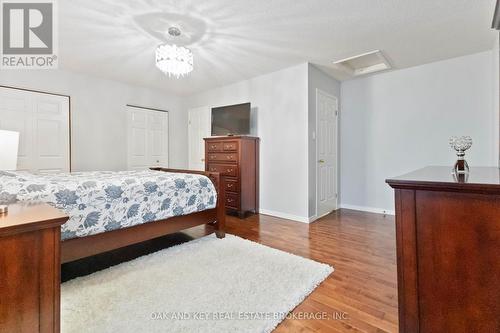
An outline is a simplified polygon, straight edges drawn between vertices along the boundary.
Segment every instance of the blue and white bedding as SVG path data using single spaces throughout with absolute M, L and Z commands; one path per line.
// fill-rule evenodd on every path
M 96 172 L 87 172 L 52 174 L 33 174 L 25 172 L 0 172 L 0 202 L 8 202 L 30 200 L 46 202 L 64 211 L 70 218 L 62 227 L 61 231 L 63 240 L 91 235 L 176 216 L 188 214 L 214 208 L 216 204 L 217 194 L 212 182 L 206 176 L 193 174 L 171 173 L 148 170 L 142 171 Z

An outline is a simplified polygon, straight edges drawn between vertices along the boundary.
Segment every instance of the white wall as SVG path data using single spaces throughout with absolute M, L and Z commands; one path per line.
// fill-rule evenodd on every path
M 180 98 L 160 91 L 97 78 L 75 73 L 58 70 L 39 70 L 35 71 L 5 70 L 0 74 L 0 85 L 11 86 L 67 95 L 71 96 L 72 136 L 72 169 L 76 171 L 97 170 L 117 170 L 126 169 L 127 165 L 126 150 L 126 123 L 125 104 L 131 104 L 169 110 L 169 153 L 170 167 L 187 168 L 187 115 L 182 111 Z
M 500 168 L 500 155 L 499 157 L 500 149 L 500 126 L 499 128 L 500 122 L 500 40 L 499 35 L 495 40 L 492 57 L 493 61 L 493 100 L 493 110 L 495 115 L 494 122 L 494 129 L 495 147 L 494 145 L 495 153 L 495 159 L 497 162 L 497 164 Z
M 476 54 L 344 82 L 341 89 L 342 103 L 340 123 L 341 131 L 341 205 L 368 207 L 390 210 L 394 210 L 393 191 L 385 182 L 386 178 L 399 175 L 427 165 L 447 165 L 452 166 L 456 158 L 448 144 L 448 138 L 453 135 L 470 135 L 474 142 L 471 150 L 466 153 L 466 158 L 471 167 L 483 165 L 488 166 L 496 165 L 495 142 L 495 128 L 499 124 L 494 122 L 495 114 L 493 107 L 493 78 L 498 72 L 494 73 L 493 66 L 492 51 Z
M 313 134 L 316 130 L 316 90 L 319 89 L 337 98 L 340 106 L 340 91 L 341 83 L 326 74 L 311 64 L 309 64 L 308 77 L 308 133 L 309 137 L 308 142 L 308 157 L 309 161 L 308 166 L 309 170 L 308 175 L 309 188 L 308 213 L 310 218 L 316 215 L 316 177 L 317 169 L 316 146 L 316 141 L 313 137 Z
M 211 90 L 185 98 L 184 103 L 185 110 L 193 107 L 206 106 L 212 107 L 247 102 L 251 102 L 256 121 L 256 135 L 260 137 L 260 208 L 261 212 L 292 219 L 304 221 L 308 221 L 308 130 L 307 126 L 308 116 L 308 64 L 304 63 L 293 67 L 226 86 Z

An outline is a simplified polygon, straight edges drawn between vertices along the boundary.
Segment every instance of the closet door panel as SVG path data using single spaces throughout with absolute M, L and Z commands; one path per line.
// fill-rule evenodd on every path
M 147 168 L 148 162 L 147 141 L 147 114 L 146 114 L 140 110 L 136 110 L 136 108 L 132 108 L 128 113 L 128 165 L 130 170 L 138 170 Z

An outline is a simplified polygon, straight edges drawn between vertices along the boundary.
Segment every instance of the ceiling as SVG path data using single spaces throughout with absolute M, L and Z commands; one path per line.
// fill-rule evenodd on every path
M 378 49 L 382 51 L 395 69 L 408 67 L 491 49 L 497 33 L 490 29 L 495 0 L 250 0 L 59 0 L 59 68 L 159 89 L 181 95 L 187 95 L 260 75 L 305 62 L 311 62 L 338 79 L 346 79 L 345 74 L 334 69 L 333 61 Z M 168 40 L 164 32 L 171 25 L 180 27 L 184 34 L 177 43 L 188 47 L 194 52 L 194 71 L 187 77 L 179 79 L 165 77 L 154 65 L 154 50 L 157 45 Z

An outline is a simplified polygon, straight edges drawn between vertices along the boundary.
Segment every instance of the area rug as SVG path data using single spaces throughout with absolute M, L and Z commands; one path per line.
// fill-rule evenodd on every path
M 82 277 L 63 283 L 61 287 L 61 329 L 62 333 L 85 332 L 99 333 L 109 332 L 270 332 L 333 271 L 332 267 L 230 235 L 221 240 L 210 235 L 199 239 L 173 247 Z

